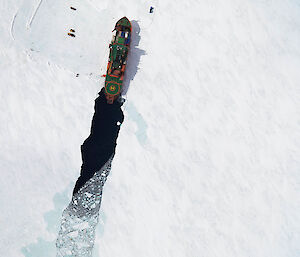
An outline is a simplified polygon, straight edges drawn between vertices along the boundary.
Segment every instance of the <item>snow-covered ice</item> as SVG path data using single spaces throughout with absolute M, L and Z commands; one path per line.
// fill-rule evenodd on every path
M 76 0 L 69 1 L 47 0 L 2 0 L 0 4 L 0 196 L 0 256 L 13 257 L 28 257 L 55 256 L 55 245 L 62 211 L 70 201 L 74 184 L 79 174 L 81 162 L 80 146 L 89 133 L 95 99 L 103 84 L 108 55 L 108 46 L 114 24 L 119 18 L 126 16 L 133 21 L 135 37 L 128 61 L 127 80 L 127 101 L 124 105 L 125 120 L 121 128 L 112 168 L 104 189 L 93 256 L 98 257 L 160 256 L 165 257 L 300 257 L 300 251 L 300 162 L 300 130 L 299 126 L 300 108 L 300 1 L 290 0 L 243 0 L 164 1 Z M 70 28 L 75 29 L 76 38 L 67 37 Z M 153 15 L 148 12 L 151 5 L 155 7 Z M 76 11 L 71 10 L 70 6 L 77 7 Z

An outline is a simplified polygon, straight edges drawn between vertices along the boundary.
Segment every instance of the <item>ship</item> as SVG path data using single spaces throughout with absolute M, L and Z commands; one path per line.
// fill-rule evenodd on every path
M 105 76 L 105 94 L 108 104 L 112 104 L 116 99 L 118 99 L 122 91 L 122 89 L 126 67 L 127 62 L 127 58 L 130 47 L 132 27 L 131 23 L 126 16 L 118 20 L 113 31 L 112 30 L 113 34 L 111 42 L 109 45 L 109 49 L 110 49 L 106 75 Z

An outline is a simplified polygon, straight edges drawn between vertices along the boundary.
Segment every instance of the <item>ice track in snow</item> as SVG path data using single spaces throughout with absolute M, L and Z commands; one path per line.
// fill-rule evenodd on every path
M 99 216 L 99 211 L 101 204 L 103 188 L 111 169 L 112 156 L 103 167 L 98 171 L 94 175 L 72 198 L 71 202 L 63 212 L 60 231 L 56 242 L 57 252 L 57 257 L 64 257 L 68 256 L 77 257 L 91 257 L 95 239 L 95 231 Z

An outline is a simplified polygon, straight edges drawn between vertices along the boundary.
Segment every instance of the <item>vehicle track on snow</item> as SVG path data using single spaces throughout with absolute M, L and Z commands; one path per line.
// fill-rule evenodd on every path
M 10 28 L 10 32 L 11 36 L 13 39 L 14 41 L 15 39 L 13 32 L 14 27 L 17 14 L 18 14 L 18 10 L 13 17 Z
M 40 0 L 35 9 L 29 21 L 26 26 L 27 29 L 30 29 L 36 15 L 43 1 L 44 0 Z

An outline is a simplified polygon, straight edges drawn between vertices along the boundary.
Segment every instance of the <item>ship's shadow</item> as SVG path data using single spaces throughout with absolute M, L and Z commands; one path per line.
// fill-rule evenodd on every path
M 123 83 L 122 95 L 126 95 L 129 89 L 130 81 L 132 81 L 137 73 L 138 69 L 139 69 L 138 66 L 142 55 L 146 55 L 146 54 L 145 50 L 138 48 L 138 47 L 140 40 L 140 34 L 139 36 L 140 31 L 140 27 L 137 21 L 135 20 L 131 20 L 132 28 L 131 39 L 130 50 L 128 56 L 126 70 Z

